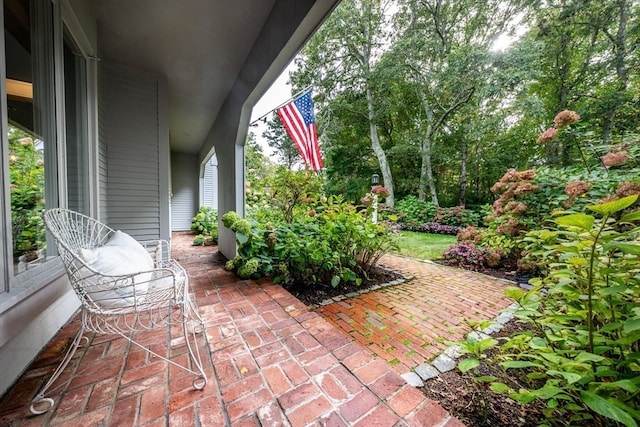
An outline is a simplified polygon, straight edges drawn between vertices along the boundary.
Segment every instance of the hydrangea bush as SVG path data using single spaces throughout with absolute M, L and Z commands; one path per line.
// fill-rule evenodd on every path
M 271 277 L 275 282 L 295 286 L 323 286 L 328 283 L 335 287 L 343 281 L 358 284 L 371 272 L 377 261 L 383 254 L 395 247 L 393 232 L 383 224 L 372 224 L 368 209 L 359 209 L 337 196 L 326 197 L 295 189 L 312 188 L 305 183 L 305 179 L 316 179 L 303 172 L 288 172 L 286 176 L 295 175 L 293 181 L 288 184 L 288 190 L 272 189 L 280 198 L 272 209 L 280 212 L 269 213 L 258 211 L 251 218 L 243 219 L 235 212 L 228 212 L 222 217 L 223 225 L 236 233 L 238 256 L 226 264 L 227 269 L 236 271 L 241 278 Z
M 562 168 L 542 167 L 520 171 L 509 169 L 490 189 L 496 196 L 490 212 L 484 219 L 487 228 L 480 230 L 474 227 L 458 234 L 458 241 L 472 244 L 484 251 L 487 266 L 514 267 L 521 271 L 543 274 L 545 268 L 533 254 L 535 242 L 525 236 L 528 231 L 543 228 L 550 219 L 560 214 L 583 211 L 588 205 L 616 200 L 629 195 L 640 194 L 640 136 L 632 134 L 617 138 L 613 144 L 602 146 L 586 138 L 576 139 L 575 143 L 581 154 L 582 164 Z M 570 127 L 581 118 L 574 111 L 564 110 L 555 117 L 553 126 L 541 134 L 537 141 L 543 144 L 549 144 L 566 134 L 573 132 L 572 137 L 580 136 Z

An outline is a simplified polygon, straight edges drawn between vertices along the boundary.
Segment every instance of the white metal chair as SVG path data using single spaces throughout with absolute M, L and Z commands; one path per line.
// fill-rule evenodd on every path
M 85 333 L 108 334 L 117 334 L 155 356 L 196 376 L 192 383 L 194 388 L 200 390 L 206 386 L 207 378 L 204 372 L 198 344 L 198 334 L 204 336 L 204 323 L 189 295 L 188 278 L 186 271 L 170 256 L 170 248 L 167 241 L 137 242 L 131 237 L 83 214 L 65 209 L 53 209 L 45 211 L 44 218 L 45 224 L 54 237 L 57 248 L 73 288 L 81 302 L 81 326 L 65 356 L 51 377 L 33 399 L 30 409 L 33 414 L 43 414 L 54 406 L 54 400 L 45 396 L 72 358 L 78 347 L 90 343 Z M 172 324 L 182 324 L 182 329 L 190 357 L 190 366 L 182 366 L 154 352 L 135 340 L 135 332 L 165 327 L 170 332 Z

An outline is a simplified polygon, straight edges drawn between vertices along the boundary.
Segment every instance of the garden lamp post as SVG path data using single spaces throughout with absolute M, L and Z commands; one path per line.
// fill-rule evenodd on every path
M 377 225 L 378 219 L 378 195 L 377 193 L 372 191 L 373 195 L 373 211 L 372 222 Z M 379 184 L 379 175 L 375 172 L 371 177 L 371 181 L 372 189 Z

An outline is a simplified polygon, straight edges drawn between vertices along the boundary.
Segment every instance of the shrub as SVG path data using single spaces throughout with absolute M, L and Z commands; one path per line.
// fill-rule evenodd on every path
M 546 415 L 551 419 L 565 419 L 569 424 L 611 425 L 615 422 L 634 427 L 640 419 L 640 406 L 637 398 L 640 390 L 640 312 L 638 305 L 640 294 L 640 227 L 635 226 L 640 220 L 640 210 L 622 215 L 638 199 L 637 194 L 613 201 L 587 207 L 594 215 L 580 212 L 557 217 L 548 229 L 531 232 L 530 238 L 539 240 L 540 255 L 546 264 L 548 275 L 542 279 L 533 279 L 536 287 L 527 293 L 518 288 L 509 289 L 508 295 L 520 305 L 515 315 L 533 328 L 533 332 L 517 333 L 501 346 L 507 353 L 502 363 L 503 369 L 525 369 L 526 378 L 538 380 L 539 387 L 531 384 L 517 390 L 502 382 L 491 383 L 492 390 L 506 393 L 523 404 L 538 398 L 547 402 Z
M 195 245 L 203 245 L 207 237 L 211 237 L 213 242 L 217 242 L 218 236 L 218 211 L 206 206 L 201 206 L 197 214 L 192 218 L 191 225 L 191 230 L 196 236 L 193 243 Z
M 381 255 L 393 247 L 391 232 L 386 226 L 374 224 L 369 220 L 365 211 L 359 212 L 354 206 L 344 203 L 341 198 L 333 196 L 322 202 L 323 198 L 314 203 L 307 203 L 290 211 L 293 215 L 290 221 L 265 221 L 241 219 L 235 212 L 224 214 L 223 219 L 225 226 L 236 232 L 238 244 L 238 257 L 226 265 L 230 269 L 234 269 L 242 277 L 271 276 L 276 283 L 282 283 L 294 286 L 321 286 L 328 283 L 335 287 L 341 282 L 354 282 L 358 284 L 371 270 Z
M 438 208 L 435 216 L 433 222 L 451 226 L 464 227 L 471 225 L 477 225 L 480 221 L 481 217 L 480 213 L 474 211 L 460 206 L 454 206 L 456 207 L 444 208 Z
M 401 222 L 408 223 L 422 224 L 423 223 L 433 222 L 436 212 L 436 207 L 432 202 L 422 201 L 413 195 L 409 195 L 398 201 L 395 206 L 400 215 L 399 216 Z
M 478 248 L 474 245 L 466 242 L 459 242 L 452 246 L 443 254 L 443 258 L 447 263 L 449 265 L 469 270 L 481 272 L 485 270 L 484 266 L 485 262 L 485 256 L 482 250 Z
M 30 259 L 38 256 L 34 253 L 45 246 L 45 230 L 43 215 L 45 205 L 44 184 L 44 163 L 42 150 L 37 149 L 32 137 L 21 129 L 9 126 L 9 148 L 11 207 L 11 220 L 13 240 L 13 256 L 17 258 L 24 254 Z
M 411 231 L 429 233 L 433 234 L 456 235 L 460 231 L 461 227 L 455 226 L 446 225 L 438 223 L 431 222 L 420 224 L 408 223 L 402 224 L 400 228 L 404 230 Z
M 513 268 L 517 267 L 516 262 L 520 253 L 516 239 L 508 235 L 499 234 L 493 228 L 478 228 L 470 226 L 460 230 L 457 236 L 457 242 L 466 242 L 475 246 L 484 253 L 486 266 L 494 268 L 502 267 L 507 268 Z

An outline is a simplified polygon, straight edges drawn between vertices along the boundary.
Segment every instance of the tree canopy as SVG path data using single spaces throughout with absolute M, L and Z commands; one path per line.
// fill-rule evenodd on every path
M 640 32 L 640 3 L 630 0 L 587 2 L 580 0 L 343 0 L 296 58 L 297 68 L 290 76 L 294 92 L 311 85 L 313 91 L 328 193 L 339 193 L 356 202 L 369 189 L 371 173 L 379 173 L 390 193 L 389 204 L 410 194 L 443 206 L 484 204 L 492 200 L 491 187 L 508 168 L 521 169 L 538 166 L 568 166 L 581 163 L 581 153 L 573 139 L 587 137 L 589 149 L 597 155 L 598 150 L 639 129 L 640 80 L 638 76 Z M 546 145 L 535 142 L 539 134 L 553 125 L 553 118 L 564 109 L 576 111 L 582 117 L 575 133 Z M 276 151 L 278 161 L 292 168 L 296 155 L 275 118 L 264 136 Z

